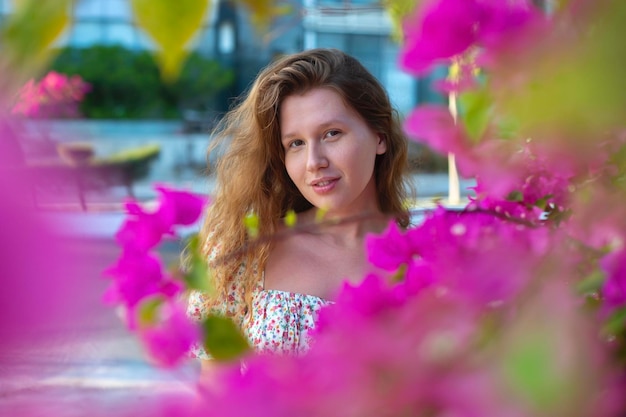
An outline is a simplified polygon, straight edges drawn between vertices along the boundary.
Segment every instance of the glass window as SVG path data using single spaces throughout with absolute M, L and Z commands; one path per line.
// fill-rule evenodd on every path
M 342 34 L 328 33 L 321 32 L 317 34 L 317 44 L 316 46 L 320 47 L 331 48 L 335 48 L 346 51 L 346 36 Z
M 115 44 L 123 46 L 130 49 L 134 49 L 137 45 L 137 40 L 134 27 L 126 23 L 108 23 L 105 27 L 104 25 L 105 30 L 104 43 L 111 45 Z
M 102 2 L 99 0 L 81 0 L 75 2 L 74 9 L 74 16 L 77 21 L 83 18 L 93 18 L 98 19 L 102 14 Z
M 69 42 L 71 46 L 80 47 L 87 47 L 93 44 L 101 42 L 103 37 L 103 28 L 101 24 L 97 22 L 86 22 L 76 21 L 73 26 L 71 34 L 69 38 Z
M 126 21 L 131 21 L 131 9 L 128 0 L 106 0 L 106 7 L 103 8 L 101 16 L 106 19 L 118 19 Z

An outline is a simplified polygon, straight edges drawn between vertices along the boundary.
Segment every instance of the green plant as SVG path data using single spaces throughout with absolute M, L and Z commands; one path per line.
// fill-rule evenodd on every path
M 78 74 L 93 87 L 81 105 L 82 112 L 88 118 L 138 119 L 145 118 L 178 118 L 183 108 L 204 109 L 215 106 L 214 97 L 232 84 L 234 77 L 231 71 L 224 68 L 217 62 L 196 53 L 191 54 L 185 64 L 180 77 L 172 84 L 163 83 L 153 56 L 147 51 L 132 51 L 119 46 L 104 46 L 100 45 L 87 48 L 66 48 L 60 51 L 50 68 L 58 72 L 70 75 Z

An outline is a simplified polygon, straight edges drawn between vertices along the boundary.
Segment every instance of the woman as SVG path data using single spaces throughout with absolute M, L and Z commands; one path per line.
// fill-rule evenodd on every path
M 365 234 L 381 232 L 393 217 L 403 227 L 410 221 L 404 205 L 407 188 L 405 178 L 407 143 L 397 116 L 383 87 L 356 59 L 338 50 L 314 49 L 282 58 L 261 72 L 244 100 L 223 118 L 215 135 L 228 148 L 217 164 L 217 192 L 207 214 L 201 235 L 212 270 L 213 284 L 217 291 L 213 297 L 196 292 L 190 296 L 189 315 L 200 320 L 210 311 L 233 317 L 257 351 L 299 355 L 309 347 L 307 331 L 314 327 L 317 310 L 330 302 L 343 281 L 358 282 L 369 269 L 363 249 Z M 251 237 L 242 219 L 252 214 L 258 221 L 257 237 Z M 291 230 L 283 220 L 292 211 L 297 214 L 297 226 Z M 194 353 L 202 359 L 210 359 L 201 348 Z

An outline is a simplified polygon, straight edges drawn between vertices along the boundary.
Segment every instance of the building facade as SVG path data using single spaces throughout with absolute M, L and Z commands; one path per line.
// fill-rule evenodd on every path
M 237 96 L 246 90 L 260 69 L 277 56 L 317 47 L 332 47 L 340 49 L 358 58 L 385 86 L 393 103 L 402 113 L 406 113 L 418 103 L 426 101 L 442 101 L 442 97 L 430 89 L 430 78 L 417 79 L 401 71 L 397 64 L 400 45 L 392 38 L 392 22 L 379 0 L 290 0 L 291 13 L 275 18 L 268 32 L 261 33 L 250 22 L 249 11 L 238 2 L 230 0 L 215 0 L 205 16 L 203 26 L 197 35 L 191 47 L 198 52 L 208 57 L 214 58 L 235 71 L 236 77 L 235 85 L 228 95 Z M 96 44 L 103 45 L 119 45 L 132 50 L 154 49 L 154 45 L 135 23 L 129 0 L 75 0 L 72 5 L 73 21 L 71 27 L 58 42 L 59 46 L 86 47 Z M 0 20 L 11 13 L 12 0 L 0 0 Z

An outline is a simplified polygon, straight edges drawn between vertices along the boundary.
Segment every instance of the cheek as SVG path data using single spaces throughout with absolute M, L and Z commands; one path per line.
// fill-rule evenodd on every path
M 296 157 L 295 159 L 292 155 L 285 157 L 285 168 L 290 179 L 295 183 L 297 183 L 297 179 L 299 175 L 299 164 L 298 162 Z

